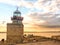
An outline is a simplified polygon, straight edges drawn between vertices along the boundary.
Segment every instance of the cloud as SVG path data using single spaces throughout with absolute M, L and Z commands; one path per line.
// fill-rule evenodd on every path
M 31 2 L 27 2 L 23 0 L 0 0 L 0 3 L 11 4 L 9 5 L 18 6 L 20 7 L 21 6 L 29 8 L 32 7 L 33 4 Z
M 47 26 L 51 25 L 52 27 L 52 25 L 56 26 L 60 25 L 60 21 L 58 20 L 60 20 L 59 15 L 60 17 L 60 12 L 59 14 L 60 10 L 58 5 L 57 7 L 58 3 L 56 3 L 60 1 L 58 0 L 39 0 L 33 4 L 33 8 L 40 9 L 38 10 L 43 9 L 43 11 L 41 12 L 37 12 L 31 13 L 27 15 L 32 21 L 30 23 L 36 24 L 39 25 L 49 25 Z
M 39 9 L 43 9 L 44 11 L 43 10 L 44 13 L 49 12 L 53 12 L 59 9 L 56 9 L 60 7 L 58 5 L 60 4 L 58 2 L 60 1 L 58 0 L 59 1 L 53 0 L 0 0 L 0 2 L 13 5 L 21 7 L 19 6 L 22 6 L 28 8 L 35 9 L 33 8 Z
M 27 22 L 28 24 L 31 24 L 31 25 L 36 25 L 36 26 L 39 26 L 40 25 L 40 26 L 60 26 L 60 14 L 51 14 L 51 13 L 45 13 L 45 14 L 41 14 L 41 13 L 35 12 L 28 15 L 27 15 L 28 17 L 29 18 Z M 31 19 L 29 20 L 29 19 Z
M 28 1 L 28 0 L 0 0 L 1 3 L 11 4 L 10 5 L 19 6 L 19 7 L 22 6 L 22 7 L 30 8 L 31 12 L 32 12 L 33 9 L 37 9 L 37 10 L 43 10 L 43 11 L 39 11 L 39 12 L 38 11 L 33 13 L 30 13 L 29 11 L 28 15 L 24 16 L 25 18 L 24 20 L 26 23 L 28 22 L 32 24 L 39 24 L 39 25 L 43 25 L 45 24 L 48 25 L 49 24 L 51 25 L 52 24 L 53 25 L 53 24 L 56 24 L 56 25 L 59 24 L 60 22 L 59 22 L 59 18 L 56 15 L 53 15 L 57 13 L 60 11 L 60 6 L 59 5 L 60 5 L 60 1 L 59 0 L 38 0 L 34 2 L 34 1 L 30 1 L 30 0 Z M 59 22 L 58 24 L 57 22 Z M 32 9 L 32 10 L 31 10 Z M 35 10 L 36 11 L 36 10 Z M 38 13 L 37 12 L 38 12 Z M 57 18 L 56 17 L 57 17 Z M 58 20 L 58 21 L 57 20 Z

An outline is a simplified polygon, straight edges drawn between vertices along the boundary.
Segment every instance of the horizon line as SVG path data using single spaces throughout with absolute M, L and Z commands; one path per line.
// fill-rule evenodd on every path
M 45 31 L 43 32 L 44 31 L 40 32 L 30 32 L 32 31 L 28 32 L 30 31 L 26 31 L 23 33 L 60 33 L 60 31 Z M 6 32 L 0 32 L 1 33 L 8 33 Z

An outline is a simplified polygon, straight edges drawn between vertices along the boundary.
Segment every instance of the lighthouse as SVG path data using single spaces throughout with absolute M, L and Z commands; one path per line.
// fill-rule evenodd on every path
M 12 23 L 7 23 L 7 42 L 10 43 L 22 43 L 23 41 L 23 36 L 24 26 L 22 22 L 23 20 L 23 16 L 22 18 L 21 13 L 18 9 L 18 6 L 17 8 L 13 13 L 13 17 L 11 17 Z

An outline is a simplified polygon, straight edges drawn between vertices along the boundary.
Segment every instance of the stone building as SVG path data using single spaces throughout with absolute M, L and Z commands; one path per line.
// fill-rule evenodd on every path
M 14 10 L 13 17 L 11 17 L 12 23 L 7 23 L 7 43 L 22 43 L 23 41 L 23 34 L 24 26 L 22 22 L 23 18 L 21 15 L 21 13 L 18 9 L 18 7 L 15 12 Z

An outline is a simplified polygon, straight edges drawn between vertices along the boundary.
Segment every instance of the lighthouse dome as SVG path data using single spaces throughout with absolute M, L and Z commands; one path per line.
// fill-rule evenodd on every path
M 20 14 L 22 13 L 18 10 L 17 10 L 13 13 L 16 14 Z
M 21 16 L 21 13 L 18 9 L 17 7 L 16 12 L 15 10 L 13 14 L 15 15 L 13 16 Z

